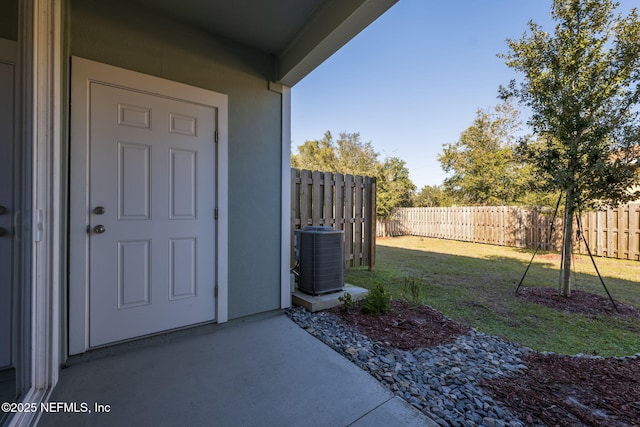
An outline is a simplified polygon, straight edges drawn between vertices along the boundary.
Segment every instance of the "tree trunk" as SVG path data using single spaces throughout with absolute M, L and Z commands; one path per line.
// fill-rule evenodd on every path
M 571 286 L 570 282 L 571 272 L 572 253 L 573 241 L 573 217 L 575 209 L 574 204 L 574 197 L 575 197 L 573 189 L 567 189 L 566 194 L 564 215 L 563 232 L 562 264 L 560 278 L 560 295 L 566 297 L 571 297 Z

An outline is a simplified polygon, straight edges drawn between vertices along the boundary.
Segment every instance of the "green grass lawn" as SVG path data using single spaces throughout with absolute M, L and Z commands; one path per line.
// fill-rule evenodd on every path
M 414 282 L 419 288 L 424 302 L 457 321 L 492 335 L 497 335 L 537 350 L 568 354 L 580 353 L 607 356 L 633 355 L 640 352 L 640 319 L 621 316 L 590 317 L 562 312 L 529 302 L 517 297 L 514 292 L 532 256 L 532 251 L 488 245 L 407 236 L 378 240 L 375 271 L 371 272 L 364 268 L 347 269 L 345 281 L 368 289 L 381 282 L 396 300 L 406 296 L 407 283 Z M 615 300 L 640 307 L 640 262 L 601 258 L 595 258 L 598 268 Z M 558 287 L 559 273 L 559 255 L 539 252 L 525 279 L 523 287 Z M 574 259 L 575 273 L 574 289 L 606 296 L 589 257 L 576 255 Z

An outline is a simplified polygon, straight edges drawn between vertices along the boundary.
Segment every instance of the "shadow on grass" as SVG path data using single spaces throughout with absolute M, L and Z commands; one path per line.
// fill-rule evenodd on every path
M 522 279 L 531 257 L 533 251 L 515 250 L 521 258 L 488 254 L 482 255 L 483 249 L 490 246 L 475 244 L 468 244 L 481 255 L 469 256 L 416 249 L 407 249 L 381 245 L 377 245 L 377 263 L 375 272 L 360 270 L 348 270 L 348 275 L 374 277 L 386 285 L 391 285 L 399 279 L 410 278 L 427 280 L 442 286 L 470 285 L 468 290 L 494 290 L 500 293 L 513 293 Z M 555 258 L 559 255 L 552 253 L 542 253 L 537 255 L 522 282 L 523 287 L 557 287 L 559 280 L 559 263 Z M 640 287 L 638 282 L 614 277 L 601 268 L 601 273 L 607 287 L 616 301 L 621 301 L 640 308 Z M 589 259 L 578 259 L 573 262 L 580 264 L 581 270 L 593 270 L 592 272 L 572 271 L 572 289 L 593 293 L 599 295 L 607 295 Z
M 552 351 L 560 353 L 594 353 L 604 355 L 619 355 L 634 354 L 640 351 L 640 319 L 621 316 L 591 317 L 555 310 L 527 301 L 514 293 L 533 253 L 514 253 L 514 257 L 495 254 L 497 249 L 481 245 L 469 244 L 469 250 L 478 251 L 471 255 L 436 252 L 425 249 L 408 249 L 381 245 L 377 246 L 376 270 L 356 269 L 348 270 L 345 278 L 348 283 L 370 288 L 376 283 L 382 283 L 397 300 L 403 297 L 403 285 L 409 281 L 419 283 L 427 303 L 455 320 L 493 335 L 499 335 L 541 351 Z M 534 261 L 523 283 L 523 287 L 557 287 L 559 279 L 559 267 L 542 258 Z M 640 287 L 637 282 L 613 277 L 606 277 L 605 282 L 615 300 L 640 308 Z M 574 274 L 574 289 L 607 296 L 594 270 L 593 274 L 579 272 Z

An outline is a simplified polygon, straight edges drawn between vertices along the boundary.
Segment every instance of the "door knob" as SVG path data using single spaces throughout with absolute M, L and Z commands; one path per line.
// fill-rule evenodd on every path
M 3 237 L 9 234 L 8 230 L 2 227 L 0 227 L 0 237 Z
M 3 215 L 7 213 L 8 211 L 6 207 L 2 206 L 0 206 L 0 215 Z
M 106 228 L 102 225 L 96 225 L 93 230 L 94 230 L 95 233 L 100 234 L 104 233 L 106 230 Z

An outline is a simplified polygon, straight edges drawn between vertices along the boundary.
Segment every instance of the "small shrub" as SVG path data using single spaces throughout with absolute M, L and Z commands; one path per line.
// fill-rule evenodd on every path
M 423 292 L 422 284 L 418 280 L 411 278 L 405 278 L 401 291 L 401 295 L 404 300 L 413 304 L 420 305 L 424 303 L 425 298 Z
M 344 312 L 348 312 L 351 308 L 353 306 L 353 302 L 352 297 L 350 293 L 345 291 L 343 296 L 339 297 L 338 299 L 341 303 L 341 310 Z
M 362 308 L 363 313 L 375 315 L 384 314 L 389 313 L 391 306 L 391 295 L 381 283 L 377 283 L 374 289 L 370 290 L 364 301 Z

